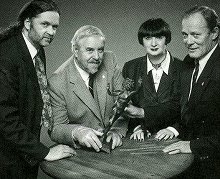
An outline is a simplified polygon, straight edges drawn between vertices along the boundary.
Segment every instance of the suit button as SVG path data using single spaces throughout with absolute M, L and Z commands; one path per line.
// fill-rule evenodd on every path
M 202 123 L 205 123 L 203 119 Z
M 196 138 L 198 141 L 199 138 L 200 137 Z

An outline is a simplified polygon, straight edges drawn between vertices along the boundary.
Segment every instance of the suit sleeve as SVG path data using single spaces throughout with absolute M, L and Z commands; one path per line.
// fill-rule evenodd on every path
M 1 137 L 6 143 L 8 149 L 17 152 L 28 162 L 32 165 L 35 165 L 39 161 L 43 160 L 49 152 L 49 148 L 48 148 L 39 142 L 38 137 L 34 134 L 32 132 L 22 121 L 20 114 L 19 105 L 19 90 L 19 78 L 18 67 L 13 64 L 15 63 L 10 62 L 10 59 L 4 59 L 1 56 L 0 63 L 0 92 L 1 90 L 0 99 L 0 131 Z
M 69 124 L 69 121 L 67 107 L 66 101 L 64 96 L 62 90 L 65 90 L 65 87 L 62 86 L 62 84 L 61 80 L 57 74 L 54 74 L 49 80 L 49 91 L 51 98 L 51 102 L 53 113 L 52 122 L 50 122 L 54 125 L 52 127 L 52 131 L 50 131 L 50 136 L 52 140 L 58 143 L 60 143 L 70 145 L 74 147 L 77 147 L 75 142 L 72 136 L 72 130 L 81 125 L 75 124 Z

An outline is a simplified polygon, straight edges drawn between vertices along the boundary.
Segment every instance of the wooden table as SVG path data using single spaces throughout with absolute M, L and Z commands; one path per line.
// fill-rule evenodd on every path
M 158 178 L 169 178 L 178 174 L 185 170 L 188 166 L 189 167 L 193 160 L 193 154 L 182 154 L 170 155 L 162 152 L 162 149 L 166 146 L 177 141 L 177 139 L 173 140 L 165 141 L 157 141 L 152 138 L 151 139 L 147 139 L 143 142 L 133 141 L 135 140 L 124 139 L 123 146 L 119 147 L 114 150 L 109 154 L 102 152 L 98 153 L 93 150 L 87 149 L 80 149 L 76 150 L 77 155 L 72 157 L 52 162 L 45 161 L 41 163 L 41 169 L 47 174 L 55 178 L 70 179 L 76 178 L 77 179 L 95 178 L 98 179 L 135 179 Z

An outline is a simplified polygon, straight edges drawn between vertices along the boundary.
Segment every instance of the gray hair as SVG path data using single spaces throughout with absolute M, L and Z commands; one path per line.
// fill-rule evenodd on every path
M 95 35 L 103 37 L 104 41 L 105 40 L 105 36 L 102 31 L 98 28 L 94 26 L 90 25 L 87 25 L 80 27 L 75 33 L 71 41 L 72 47 L 72 51 L 75 49 L 73 48 L 78 46 L 78 44 L 79 40 L 83 38 L 93 36 Z

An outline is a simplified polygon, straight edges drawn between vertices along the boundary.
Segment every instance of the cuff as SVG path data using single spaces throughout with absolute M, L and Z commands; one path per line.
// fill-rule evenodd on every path
M 167 129 L 174 133 L 174 134 L 176 138 L 179 134 L 179 132 L 173 127 L 169 127 L 171 126 L 167 127 Z

